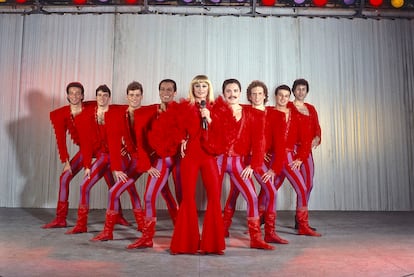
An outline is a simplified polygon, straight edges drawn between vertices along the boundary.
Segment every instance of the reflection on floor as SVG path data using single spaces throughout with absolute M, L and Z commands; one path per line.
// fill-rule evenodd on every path
M 94 210 L 90 212 L 88 233 L 73 235 L 64 235 L 67 228 L 57 229 L 41 229 L 40 226 L 53 218 L 54 209 L 26 209 L 0 208 L 0 277 L 51 276 L 216 276 L 336 276 L 344 277 L 353 276 L 375 277 L 381 276 L 414 276 L 414 212 L 346 212 L 312 211 L 310 215 L 311 223 L 323 236 L 319 238 L 298 236 L 293 228 L 294 213 L 290 211 L 278 212 L 277 233 L 290 242 L 286 245 L 274 245 L 278 248 L 273 251 L 250 249 L 244 211 L 237 211 L 230 232 L 230 238 L 226 239 L 227 248 L 223 256 L 207 255 L 169 255 L 169 244 L 173 227 L 166 211 L 159 211 L 154 248 L 141 250 L 128 250 L 124 248 L 142 234 L 135 230 L 136 225 L 128 227 L 116 225 L 113 241 L 101 242 L 93 242 L 89 240 L 103 228 L 105 210 Z M 76 210 L 71 210 L 67 220 L 72 227 L 76 219 Z M 128 210 L 123 213 L 134 224 L 132 212 Z

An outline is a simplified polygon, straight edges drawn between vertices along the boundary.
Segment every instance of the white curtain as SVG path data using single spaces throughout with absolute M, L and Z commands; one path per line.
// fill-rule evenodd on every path
M 50 111 L 66 104 L 65 91 L 66 84 L 72 81 L 81 81 L 86 88 L 85 99 L 93 99 L 95 88 L 104 83 L 113 89 L 112 103 L 125 103 L 125 87 L 133 80 L 140 81 L 144 87 L 144 105 L 158 102 L 158 82 L 165 78 L 176 79 L 180 97 L 187 97 L 190 80 L 197 74 L 207 74 L 212 81 L 217 95 L 221 95 L 221 84 L 224 79 L 234 77 L 241 81 L 243 92 L 252 80 L 259 79 L 268 84 L 270 95 L 269 106 L 274 104 L 273 92 L 276 86 L 283 83 L 290 85 L 298 77 L 306 78 L 310 83 L 308 101 L 317 107 L 322 131 L 322 145 L 314 151 L 315 167 L 315 185 L 310 202 L 310 208 L 316 210 L 414 210 L 413 142 L 414 138 L 413 98 L 414 86 L 414 20 L 386 20 L 272 17 L 264 18 L 156 15 L 101 15 L 86 14 L 82 15 L 1 15 L 0 20 L 0 79 L 2 86 L 0 97 L 1 146 L 0 161 L 0 207 L 55 207 L 58 191 L 58 181 L 61 169 L 49 116 Z M 295 194 L 286 181 L 278 195 L 278 209 L 289 210 L 295 208 Z M 107 190 L 105 183 L 100 181 L 91 191 L 91 208 L 106 208 Z M 72 181 L 69 200 L 71 207 L 77 207 L 81 174 Z M 197 198 L 200 209 L 205 208 L 205 195 L 200 183 Z M 145 175 L 136 184 L 142 198 L 146 179 Z M 227 178 L 223 186 L 223 202 L 227 195 L 229 185 Z M 246 209 L 245 201 L 240 196 L 237 209 Z M 125 207 L 129 207 L 128 196 L 122 197 Z M 157 207 L 166 208 L 161 196 Z

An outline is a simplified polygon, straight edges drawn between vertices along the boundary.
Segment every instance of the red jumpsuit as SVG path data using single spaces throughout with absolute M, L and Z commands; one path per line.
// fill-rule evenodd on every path
M 202 122 L 198 104 L 193 104 L 187 101 L 183 101 L 180 105 L 178 114 L 169 115 L 177 120 L 177 125 L 172 127 L 182 130 L 183 135 L 180 139 L 187 139 L 187 147 L 185 152 L 185 156 L 181 161 L 181 172 L 182 198 L 171 242 L 170 248 L 171 254 L 194 254 L 198 252 L 207 253 L 223 254 L 225 246 L 220 198 L 221 188 L 219 174 L 217 164 L 215 157 L 216 153 L 212 153 L 212 147 L 216 142 L 208 145 L 210 129 L 206 130 L 202 130 Z M 200 172 L 207 195 L 207 203 L 201 237 L 199 232 L 197 208 L 195 198 L 197 179 Z M 212 125 L 220 123 L 220 113 L 218 108 L 216 113 L 213 106 L 208 103 L 207 108 L 211 111 Z M 225 110 L 227 105 L 223 105 L 223 100 L 221 103 Z

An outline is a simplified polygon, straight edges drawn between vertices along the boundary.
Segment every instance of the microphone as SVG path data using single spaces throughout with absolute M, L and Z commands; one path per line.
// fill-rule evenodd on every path
M 208 124 L 207 119 L 206 117 L 202 117 L 202 129 L 204 130 L 208 130 Z M 206 102 L 205 100 L 201 100 L 200 103 L 200 107 L 202 108 L 206 108 Z

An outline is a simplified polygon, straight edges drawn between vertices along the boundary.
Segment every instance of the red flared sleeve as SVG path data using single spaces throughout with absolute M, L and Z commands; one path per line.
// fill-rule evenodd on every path
M 165 112 L 158 113 L 158 117 L 152 122 L 151 128 L 148 133 L 148 141 L 151 147 L 159 157 L 165 157 L 174 156 L 178 153 L 181 142 L 184 137 L 185 139 L 185 131 L 180 126 L 179 122 L 184 119 L 179 120 L 182 116 L 183 109 L 180 109 L 180 104 L 173 102 L 174 103 L 169 103 L 168 108 Z
M 320 138 L 319 145 L 321 142 L 321 138 L 322 140 L 321 133 L 321 128 L 319 123 L 318 114 L 314 106 L 310 104 L 306 103 L 305 104 L 309 111 L 310 123 L 311 127 L 312 139 L 316 137 L 318 137 Z
M 231 109 L 220 95 L 211 106 L 207 106 L 210 110 L 210 115 L 212 120 L 207 130 L 202 130 L 201 143 L 204 150 L 213 155 L 219 155 L 225 153 L 229 147 L 232 140 L 237 134 L 236 125 L 237 125 Z
M 251 107 L 247 109 L 249 118 L 248 117 L 249 123 L 249 131 L 251 134 L 251 160 L 250 165 L 253 170 L 258 171 L 262 166 L 264 161 L 264 157 L 266 148 L 265 129 L 265 116 L 267 114 L 263 111 Z
M 126 146 L 126 141 L 130 135 L 128 134 L 129 130 L 127 125 L 129 120 L 127 116 L 127 105 L 111 105 L 109 109 L 105 114 L 105 119 L 106 133 L 110 158 L 111 162 L 110 161 L 112 171 L 122 171 L 122 162 L 121 155 L 122 151 Z
M 84 108 L 80 114 L 76 116 L 74 121 L 79 135 L 80 146 L 80 150 L 83 157 L 83 164 L 85 168 L 91 168 L 92 159 L 96 151 L 100 150 L 101 141 L 98 134 L 96 118 L 95 119 L 96 111 L 96 105 L 89 105 L 84 107 Z
M 69 155 L 67 147 L 67 142 L 66 137 L 68 129 L 73 128 L 74 130 L 74 126 L 71 119 L 71 112 L 69 106 L 65 106 L 50 112 L 50 119 L 54 130 L 56 141 L 57 146 L 61 162 L 63 163 L 69 160 Z M 73 142 L 79 145 L 79 139 L 76 134 L 75 139 L 78 140 Z

